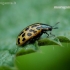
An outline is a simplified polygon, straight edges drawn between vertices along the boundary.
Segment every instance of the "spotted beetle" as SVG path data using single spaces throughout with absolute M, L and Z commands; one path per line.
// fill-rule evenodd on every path
M 20 32 L 19 36 L 18 34 L 17 43 L 16 44 L 20 46 L 22 46 L 28 43 L 32 43 L 39 39 L 43 33 L 46 33 L 48 36 L 49 38 L 49 33 L 48 35 L 47 31 L 52 31 L 52 29 L 57 29 L 57 27 L 51 26 L 47 24 L 39 23 L 35 23 L 33 24 L 32 24 L 28 26 Z M 55 25 L 59 23 L 58 21 Z M 50 33 L 51 35 L 51 32 Z

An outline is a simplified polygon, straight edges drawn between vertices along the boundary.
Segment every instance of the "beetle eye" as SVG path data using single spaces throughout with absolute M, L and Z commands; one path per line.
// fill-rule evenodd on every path
M 51 29 L 53 28 L 49 28 L 49 31 L 53 30 Z

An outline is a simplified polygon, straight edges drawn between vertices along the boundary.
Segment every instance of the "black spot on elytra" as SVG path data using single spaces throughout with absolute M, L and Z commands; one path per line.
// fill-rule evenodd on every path
M 22 41 L 25 41 L 27 39 L 23 38 Z
M 25 33 L 23 33 L 22 36 L 23 38 L 25 35 Z
M 39 30 L 42 28 L 40 27 L 38 27 L 35 29 Z
M 38 32 L 36 31 L 31 29 L 29 31 L 34 33 Z
M 31 36 L 32 34 L 31 33 L 27 33 L 27 36 Z
M 20 36 L 23 32 L 22 32 L 18 35 Z
M 20 38 L 18 38 L 18 44 L 20 44 Z
M 24 29 L 26 30 L 25 31 L 29 30 L 29 27 L 28 27 Z
M 37 40 L 39 40 L 42 34 L 41 32 L 40 34 L 39 34 L 35 36 L 31 39 L 29 39 L 28 43 L 29 41 L 29 43 L 33 43 Z
M 34 30 L 33 32 L 35 33 L 38 32 Z
M 38 26 L 40 26 L 35 24 L 31 26 L 32 28 Z
M 33 32 L 33 30 L 31 29 L 28 31 Z

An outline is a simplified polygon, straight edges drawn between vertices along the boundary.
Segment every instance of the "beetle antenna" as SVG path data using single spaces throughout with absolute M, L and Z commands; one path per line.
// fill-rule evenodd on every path
M 52 27 L 54 27 L 60 22 L 58 22 Z
M 58 27 L 54 27 L 60 22 L 57 22 L 53 27 L 52 25 L 53 29 L 58 29 Z
M 58 27 L 54 27 L 53 29 L 58 29 Z

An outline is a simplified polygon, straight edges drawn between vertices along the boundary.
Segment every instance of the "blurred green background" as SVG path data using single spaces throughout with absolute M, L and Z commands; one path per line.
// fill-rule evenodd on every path
M 39 22 L 48 24 L 53 25 L 55 25 L 55 23 L 60 22 L 58 25 L 59 29 L 55 30 L 54 29 L 52 33 L 56 35 L 57 36 L 65 36 L 69 38 L 70 40 L 70 18 L 69 20 L 70 16 L 70 9 L 54 9 L 54 6 L 70 6 L 70 1 L 68 0 L 0 0 L 0 51 L 3 50 L 7 50 L 8 47 L 14 48 L 16 45 L 16 40 L 17 36 L 23 28 L 24 28 L 29 25 L 33 23 Z M 52 66 L 55 65 L 56 65 L 56 68 L 54 66 L 53 69 L 58 69 L 59 70 L 59 66 L 62 70 L 64 66 L 64 69 L 65 67 L 66 66 L 66 70 L 68 68 L 69 70 L 70 64 L 70 60 L 69 62 L 70 58 L 69 59 L 70 55 L 70 48 L 65 48 L 61 49 L 64 51 L 60 52 L 61 48 L 57 49 L 59 48 L 55 48 L 55 50 L 53 52 L 55 52 L 54 55 L 55 53 L 57 54 L 52 56 L 49 56 L 52 55 L 52 53 L 51 49 L 52 51 L 53 49 L 51 46 L 50 49 L 49 48 L 49 47 L 46 48 L 49 50 L 45 50 L 47 51 L 48 54 L 50 50 L 50 52 L 50 55 L 48 56 L 47 54 L 47 58 L 48 57 L 46 61 L 50 61 L 50 59 L 50 57 L 52 61 L 52 57 L 53 57 L 56 59 L 55 56 L 57 55 L 58 56 L 62 59 L 59 59 L 59 60 L 57 63 L 53 64 L 51 64 L 51 62 L 50 63 L 48 62 L 50 65 L 46 64 L 49 65 L 46 67 L 49 67 L 45 70 L 49 70 L 48 69 L 52 70 Z M 24 56 L 20 57 L 19 56 L 18 61 L 20 61 L 20 63 L 18 67 L 22 69 L 18 69 L 21 70 L 25 69 L 23 67 L 23 63 L 25 62 L 22 62 L 24 57 L 22 57 Z M 63 64 L 62 68 L 61 65 L 58 63 L 60 61 L 61 62 L 62 60 L 63 58 L 63 61 L 62 66 Z M 5 4 L 8 2 L 12 2 L 12 4 Z M 66 64 L 66 61 L 68 65 L 67 66 L 64 64 Z M 55 60 L 54 60 L 55 63 L 57 61 Z M 61 54 L 61 56 L 58 55 Z M 57 52 L 58 50 L 58 54 Z M 25 60 L 27 60 L 26 58 Z M 68 50 L 65 50 L 66 49 Z M 61 57 L 62 56 L 64 57 Z M 66 58 L 67 57 L 69 58 Z M 65 58 L 67 59 L 64 59 Z

